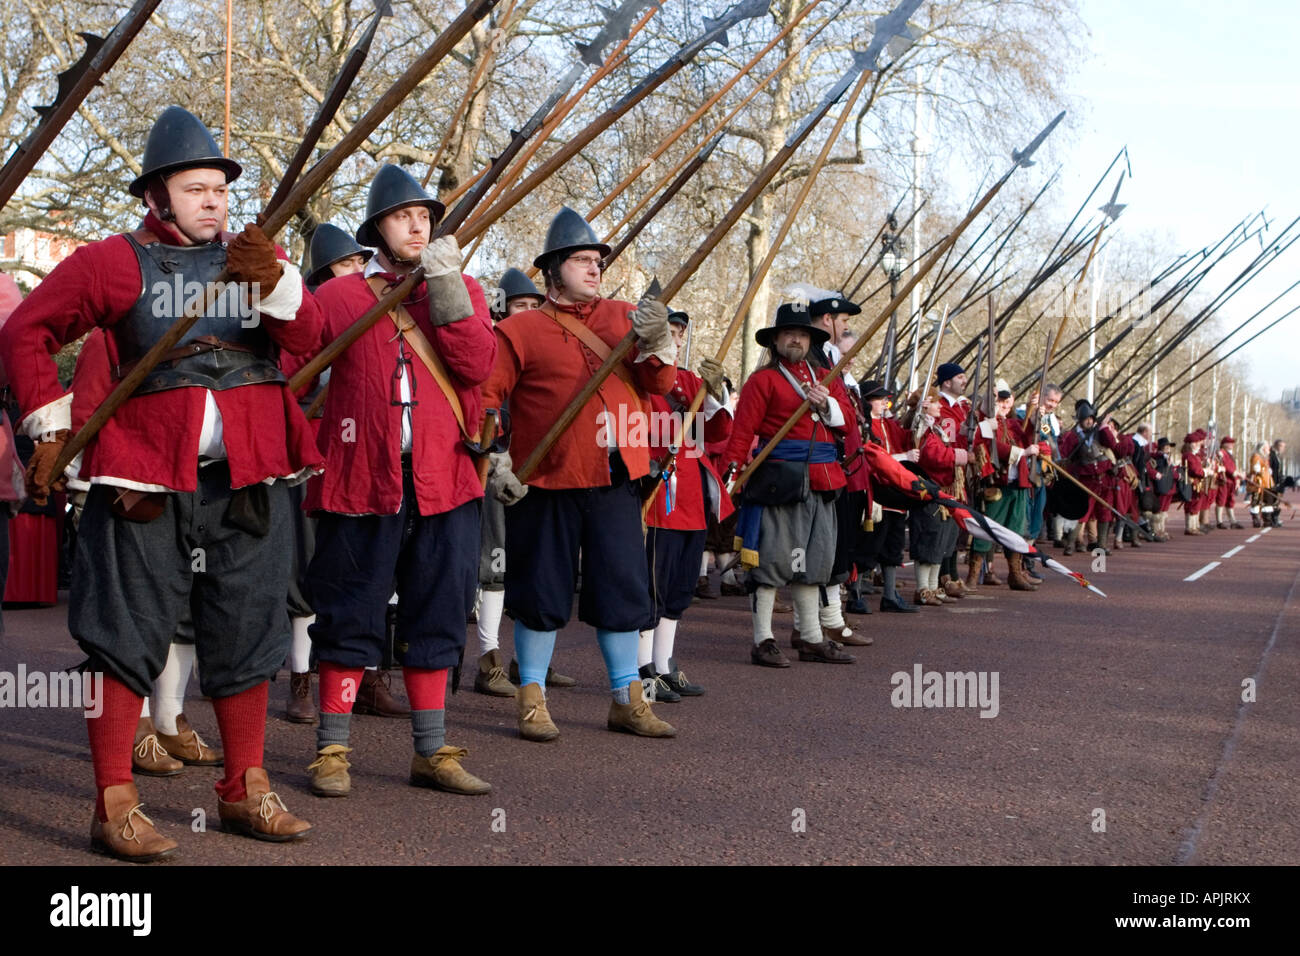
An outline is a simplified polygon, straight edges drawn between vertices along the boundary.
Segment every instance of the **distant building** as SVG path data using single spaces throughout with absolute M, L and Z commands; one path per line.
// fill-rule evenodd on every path
M 60 262 L 71 254 L 82 242 L 28 228 L 20 228 L 3 236 L 0 245 L 0 270 L 13 275 L 20 285 L 27 289 L 31 289 Z

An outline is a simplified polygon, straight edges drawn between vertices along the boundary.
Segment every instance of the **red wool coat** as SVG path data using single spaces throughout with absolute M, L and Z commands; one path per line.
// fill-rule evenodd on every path
M 400 346 L 393 322 L 385 316 L 333 362 L 317 441 L 326 461 L 326 472 L 309 486 L 303 508 L 353 515 L 397 513 L 402 503 L 401 436 L 403 407 L 392 403 L 399 395 L 396 373 Z M 473 459 L 464 445 L 452 408 L 423 362 L 406 346 L 408 376 L 412 376 L 412 468 L 417 504 L 421 515 L 442 514 L 483 495 Z M 426 286 L 418 285 L 404 305 L 442 360 L 463 410 L 466 427 L 476 432 L 481 415 L 480 389 L 497 355 L 486 298 L 476 280 L 463 276 L 475 314 L 436 328 L 429 322 Z M 376 297 L 361 273 L 329 279 L 315 293 L 325 316 L 318 348 L 333 340 L 376 303 Z
M 483 390 L 483 409 L 499 408 L 508 401 L 511 432 L 510 452 L 516 470 L 522 465 L 572 399 L 592 377 L 604 360 L 561 326 L 548 310 L 528 310 L 504 318 L 495 326 L 498 346 L 495 364 Z M 540 463 L 527 484 L 550 489 L 591 488 L 611 485 L 609 445 L 613 439 L 632 480 L 645 476 L 649 471 L 648 396 L 667 394 L 673 386 L 677 368 L 649 355 L 639 362 L 636 346 L 624 363 L 637 391 L 636 400 L 622 380 L 611 374 Z M 611 350 L 633 328 L 629 316 L 636 306 L 619 300 L 600 299 L 562 309 L 592 330 Z
M 125 236 L 118 235 L 76 249 L 26 298 L 0 330 L 0 361 L 10 370 L 15 397 L 28 417 L 65 397 L 50 355 L 95 327 L 111 328 L 130 311 L 142 294 L 142 278 L 136 255 Z M 133 397 L 121 406 L 84 452 L 81 476 L 111 483 L 193 492 L 197 485 L 197 455 L 208 390 L 189 386 Z M 320 467 L 322 461 L 300 409 L 284 385 L 267 383 L 211 392 L 222 418 L 224 439 L 234 489 Z M 314 349 L 320 334 L 320 312 L 314 299 L 304 291 L 301 305 L 292 321 L 261 316 L 271 338 L 283 351 L 300 352 Z M 176 234 L 150 214 L 142 224 L 166 243 Z M 112 336 L 106 341 L 110 362 L 117 362 Z
M 740 463 L 748 459 L 750 446 L 755 436 L 764 439 L 770 439 L 802 403 L 802 399 L 779 370 L 768 367 L 754 372 L 744 384 L 737 406 L 731 438 L 727 447 L 726 461 Z M 837 436 L 843 436 L 853 420 L 848 397 L 841 383 L 835 380 L 829 387 L 830 395 L 844 413 L 846 425 L 829 427 L 820 421 L 814 422 L 811 412 L 805 412 L 786 436 L 786 440 L 809 442 L 811 438 L 821 442 L 833 442 Z M 847 486 L 844 470 L 838 461 L 810 465 L 810 486 L 812 490 L 834 490 Z M 781 360 L 803 383 L 809 379 L 805 363 L 792 364 Z
M 735 509 L 712 462 L 688 436 L 675 459 L 675 482 L 671 482 L 674 510 L 667 510 L 670 483 L 664 482 L 645 517 L 648 526 L 676 530 L 707 530 L 709 508 L 707 502 L 716 496 L 719 511 L 713 515 L 719 521 L 728 517 Z M 651 396 L 651 406 L 658 422 L 676 409 L 688 408 L 703 384 L 699 376 L 689 370 L 678 368 L 673 388 L 668 397 Z M 732 417 L 728 409 L 719 410 L 702 425 L 705 444 L 726 441 L 732 431 Z M 659 429 L 652 429 L 651 456 L 662 459 L 667 451 L 661 441 L 676 439 L 682 421 L 680 414 L 673 417 L 673 430 L 666 435 Z M 712 490 L 706 495 L 706 483 Z M 703 420 L 702 410 L 697 419 Z

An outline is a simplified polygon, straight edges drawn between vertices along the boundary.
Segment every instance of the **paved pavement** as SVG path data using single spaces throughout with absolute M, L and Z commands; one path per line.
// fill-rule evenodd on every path
M 1270 532 L 1224 531 L 1116 553 L 1094 572 L 1089 555 L 1063 559 L 1108 592 L 1104 601 L 1056 574 L 1034 595 L 984 588 L 977 597 L 907 617 L 877 614 L 855 620 L 877 640 L 851 667 L 796 663 L 785 672 L 755 668 L 748 661 L 750 627 L 744 599 L 697 602 L 680 627 L 677 658 L 708 695 L 656 710 L 680 729 L 676 740 L 643 740 L 607 732 L 603 670 L 591 630 L 575 625 L 560 634 L 555 662 L 582 685 L 551 692 L 551 711 L 563 735 L 554 745 L 527 744 L 514 734 L 514 702 L 463 692 L 449 699 L 449 742 L 469 748 L 467 767 L 495 785 L 488 797 L 459 797 L 408 787 L 409 729 L 403 721 L 358 716 L 353 723 L 353 793 L 349 799 L 320 800 L 310 795 L 304 769 L 314 755 L 314 730 L 281 719 L 287 680 L 272 685 L 266 764 L 287 805 L 316 826 L 311 841 L 291 846 L 261 844 L 194 825 L 203 814 L 215 820 L 214 770 L 189 768 L 180 777 L 138 780 L 148 814 L 181 844 L 182 864 L 595 863 L 873 863 L 1300 864 L 1300 747 L 1300 522 Z M 92 777 L 80 712 L 0 708 L 0 864 L 118 865 L 87 852 Z M 8 634 L 0 643 L 0 672 L 49 671 L 78 663 L 63 608 L 5 611 Z M 915 670 L 997 675 L 996 717 L 980 717 L 980 707 L 896 707 L 895 703 Z M 186 713 L 211 741 L 217 730 L 210 705 L 194 696 Z M 1253 681 L 1254 702 L 1242 701 L 1246 680 Z M 778 617 L 778 636 L 785 641 L 789 618 Z

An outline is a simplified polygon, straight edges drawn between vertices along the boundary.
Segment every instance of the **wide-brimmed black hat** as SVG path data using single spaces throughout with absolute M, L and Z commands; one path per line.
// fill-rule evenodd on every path
M 836 293 L 832 296 L 816 300 L 809 303 L 808 308 L 809 314 L 814 317 L 829 314 L 837 314 L 856 315 L 861 313 L 861 307 L 850 301 L 840 293 Z
M 807 306 L 788 304 L 779 306 L 773 325 L 759 329 L 755 334 L 755 340 L 764 348 L 772 348 L 776 333 L 782 329 L 799 329 L 809 332 L 811 336 L 811 344 L 815 347 L 823 345 L 830 339 L 828 332 L 812 324 Z
M 889 398 L 893 396 L 893 392 L 885 386 L 882 382 L 874 380 L 869 380 L 859 385 L 862 401 L 880 398 Z

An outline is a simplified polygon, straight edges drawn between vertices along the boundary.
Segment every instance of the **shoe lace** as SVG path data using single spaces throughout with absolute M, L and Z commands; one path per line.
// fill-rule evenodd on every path
M 135 748 L 135 755 L 142 760 L 160 760 L 170 756 L 162 746 L 156 734 L 147 734 Z
M 140 842 L 134 819 L 137 816 L 152 828 L 154 826 L 153 822 L 142 810 L 142 804 L 135 804 L 128 813 L 124 822 L 122 832 L 122 838 L 139 843 Z
M 259 815 L 263 821 L 269 824 L 276 815 L 281 812 L 288 813 L 287 807 L 275 791 L 268 791 L 261 796 L 259 802 Z

